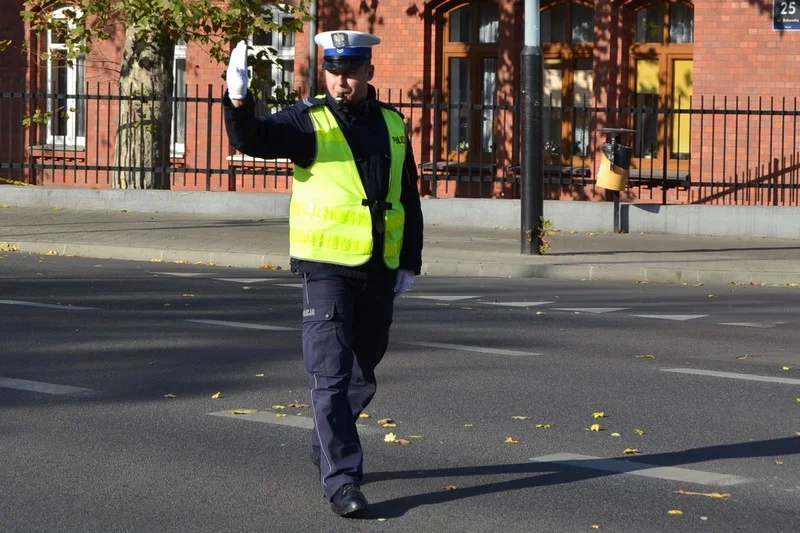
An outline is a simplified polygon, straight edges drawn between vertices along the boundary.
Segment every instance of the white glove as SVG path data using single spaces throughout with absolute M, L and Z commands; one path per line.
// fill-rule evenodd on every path
M 230 99 L 244 99 L 248 93 L 249 78 L 247 68 L 247 45 L 245 41 L 240 41 L 232 52 L 227 70 L 226 81 Z
M 412 270 L 399 269 L 396 273 L 396 281 L 394 289 L 395 295 L 398 296 L 408 290 L 413 284 L 415 280 L 415 274 Z

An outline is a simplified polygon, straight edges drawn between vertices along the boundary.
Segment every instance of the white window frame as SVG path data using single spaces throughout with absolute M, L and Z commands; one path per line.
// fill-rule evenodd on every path
M 185 83 L 186 78 L 186 57 L 187 47 L 185 42 L 179 41 L 174 45 L 173 72 L 173 97 L 177 99 L 173 102 L 171 129 L 171 155 L 179 157 L 185 155 L 186 149 L 185 143 L 187 128 L 187 108 L 188 106 L 186 101 L 178 101 L 177 98 L 187 98 L 187 87 L 186 83 L 181 86 L 177 83 L 178 75 L 178 61 L 183 58 L 183 77 Z M 177 110 L 179 106 L 183 106 L 184 110 L 182 123 L 177 122 Z M 178 132 L 181 132 L 184 142 L 176 142 Z
M 273 45 L 254 45 L 252 34 L 248 39 L 248 44 L 251 51 L 251 55 L 256 55 L 263 50 L 274 62 L 271 68 L 271 79 L 275 80 L 279 80 L 279 84 L 283 82 L 284 78 L 285 70 L 280 63 L 287 61 L 295 62 L 295 46 L 283 46 L 283 42 L 284 34 L 276 30 L 271 33 Z M 278 24 L 283 25 L 286 19 L 295 19 L 294 13 L 286 13 L 281 8 L 291 7 L 281 4 L 270 6 L 272 13 L 272 20 Z M 294 87 L 294 66 L 290 72 L 291 76 L 291 81 L 290 86 Z M 279 110 L 273 108 L 270 112 L 274 113 Z M 252 80 L 252 71 L 250 78 Z M 294 37 L 296 39 L 296 31 Z
M 86 115 L 85 100 L 82 116 L 78 112 L 77 101 L 75 97 L 84 93 L 84 86 L 78 87 L 76 82 L 81 78 L 85 79 L 85 65 L 84 56 L 75 59 L 72 66 L 66 65 L 67 78 L 66 119 L 66 135 L 56 135 L 53 130 L 53 121 L 59 119 L 58 115 L 63 111 L 55 109 L 55 97 L 47 97 L 47 111 L 52 114 L 47 123 L 47 144 L 63 147 L 71 147 L 84 148 L 86 144 L 85 132 L 86 126 Z M 53 52 L 64 53 L 68 51 L 66 44 L 60 43 L 53 43 L 53 30 L 47 30 L 47 76 L 46 87 L 49 94 L 56 94 L 55 62 L 51 55 Z M 53 12 L 53 19 L 66 19 L 65 10 L 71 10 L 76 13 L 77 17 L 81 17 L 82 13 L 79 9 L 72 7 L 64 7 Z M 78 126 L 79 121 L 84 121 L 84 135 L 77 136 Z M 78 75 L 79 69 L 83 71 L 83 76 Z M 70 88 L 74 88 L 75 93 L 70 93 Z M 77 110 L 75 112 L 69 111 L 73 109 Z

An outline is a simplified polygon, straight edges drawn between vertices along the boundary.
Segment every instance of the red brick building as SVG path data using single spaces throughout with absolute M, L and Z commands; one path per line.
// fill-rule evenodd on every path
M 685 202 L 764 203 L 796 204 L 800 186 L 780 189 L 795 199 L 777 201 L 768 187 L 760 198 L 744 198 L 745 190 L 725 192 L 730 184 L 800 183 L 797 176 L 798 156 L 796 99 L 800 82 L 800 32 L 774 29 L 772 0 L 705 0 L 696 4 L 685 0 L 541 0 L 541 34 L 544 57 L 544 140 L 547 172 L 577 177 L 569 185 L 550 187 L 548 197 L 591 199 L 603 197 L 605 192 L 579 180 L 592 180 L 604 137 L 597 128 L 613 126 L 635 129 L 632 177 L 655 185 L 628 189 L 625 198 L 658 201 L 667 197 Z M 509 197 L 519 195 L 513 172 L 521 151 L 518 119 L 519 61 L 523 39 L 523 1 L 493 1 L 345 0 L 320 6 L 317 31 L 341 28 L 369 31 L 384 39 L 375 51 L 376 85 L 383 99 L 399 105 L 407 117 L 417 157 L 423 165 L 423 191 L 443 196 L 459 195 Z M 291 183 L 285 172 L 277 176 L 249 175 L 240 168 L 256 164 L 287 168 L 283 163 L 253 163 L 232 153 L 225 140 L 219 101 L 205 102 L 210 93 L 217 100 L 224 88 L 220 77 L 225 65 L 217 65 L 195 44 L 176 50 L 176 74 L 187 100 L 173 134 L 175 164 L 190 169 L 184 176 L 175 173 L 172 188 L 228 190 L 287 190 Z M 83 114 L 91 119 L 83 127 L 77 118 L 26 135 L 25 157 L 101 165 L 113 162 L 114 99 L 87 102 Z M 309 26 L 303 34 L 254 36 L 254 46 L 271 46 L 281 63 L 275 73 L 307 94 L 309 71 Z M 82 80 L 88 92 L 116 93 L 114 67 L 122 56 L 120 39 L 99 45 L 86 61 Z M 52 68 L 9 50 L 0 55 L 0 80 L 24 80 L 30 92 L 53 86 Z M 38 183 L 109 187 L 108 172 L 98 169 L 86 172 L 66 169 L 24 176 Z M 5 35 L 43 45 L 41 36 L 26 34 L 18 15 L 22 0 L 8 0 L 0 10 L 0 27 Z M 466 169 L 501 177 L 493 181 L 453 180 Z M 82 145 L 103 147 L 95 157 L 90 150 L 66 150 L 80 136 Z M 662 191 L 658 180 L 669 176 L 674 184 Z M 784 9 L 800 9 L 800 0 L 788 0 Z M 439 173 L 435 184 L 429 179 L 434 165 Z

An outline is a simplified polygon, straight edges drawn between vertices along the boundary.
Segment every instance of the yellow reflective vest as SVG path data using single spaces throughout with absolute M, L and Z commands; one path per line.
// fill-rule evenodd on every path
M 357 169 L 352 152 L 334 115 L 326 105 L 317 105 L 308 110 L 316 131 L 317 157 L 309 168 L 294 167 L 293 193 L 290 204 L 290 256 L 299 259 L 350 266 L 363 265 L 370 259 L 373 249 L 372 219 L 364 187 Z M 389 186 L 384 206 L 384 262 L 391 269 L 398 268 L 403 239 L 405 216 L 400 199 L 402 174 L 406 151 L 406 131 L 401 115 L 389 109 L 381 108 L 389 133 L 391 165 Z

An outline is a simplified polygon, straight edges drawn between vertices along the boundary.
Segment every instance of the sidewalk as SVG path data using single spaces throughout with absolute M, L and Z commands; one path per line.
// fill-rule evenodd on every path
M 425 246 L 423 252 L 423 274 L 434 276 L 530 277 L 665 283 L 751 283 L 771 285 L 792 285 L 800 283 L 800 241 L 762 238 L 704 237 L 646 234 L 580 233 L 559 232 L 550 237 L 551 251 L 545 256 L 520 254 L 520 230 L 441 227 L 427 225 L 425 232 Z M 21 252 L 36 253 L 56 252 L 65 255 L 147 261 L 157 259 L 165 262 L 214 263 L 219 266 L 254 267 L 270 264 L 288 268 L 288 223 L 286 219 L 251 219 L 168 213 L 69 210 L 60 208 L 0 206 L 0 242 L 16 245 Z

